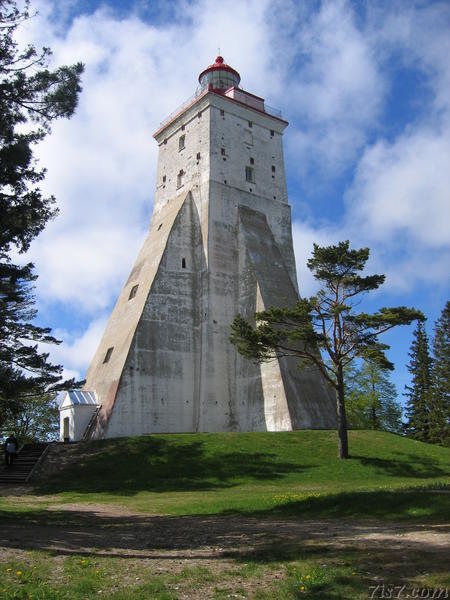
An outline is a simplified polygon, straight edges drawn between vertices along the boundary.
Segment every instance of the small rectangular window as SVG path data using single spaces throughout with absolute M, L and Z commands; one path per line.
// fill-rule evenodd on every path
M 180 151 L 185 148 L 185 135 L 181 135 L 179 139 L 179 151 Z
M 199 160 L 200 160 L 201 154 L 200 156 L 200 152 L 198 152 L 196 156 L 196 159 Z
M 180 188 L 183 184 L 183 180 L 184 174 L 185 174 L 183 170 L 180 170 L 180 171 L 177 176 L 177 188 Z
M 139 286 L 137 285 L 139 284 L 135 285 L 134 285 L 131 289 L 128 300 L 129 300 L 133 299 L 136 295 Z
M 200 111 L 197 116 L 199 118 L 203 117 L 202 116 L 202 114 Z
M 271 137 L 274 137 L 274 130 L 270 130 L 270 133 Z
M 182 125 L 181 128 L 182 131 L 186 130 L 185 129 L 185 125 Z
M 247 165 L 245 169 L 245 173 L 246 181 L 249 182 L 254 182 L 254 170 L 252 167 L 248 166 Z
M 109 347 L 111 348 L 108 348 L 104 359 L 103 363 L 108 363 L 112 354 L 114 348 L 113 347 Z
M 244 132 L 244 143 L 248 144 L 253 145 L 253 135 L 251 131 L 247 129 L 245 129 Z
M 252 121 L 248 121 L 248 127 L 251 128 L 253 127 L 253 123 Z
M 182 258 L 182 268 L 185 269 L 186 267 L 186 259 L 184 258 Z
M 221 148 L 221 155 L 224 156 L 225 156 L 226 153 L 225 148 Z
M 220 114 L 223 118 L 225 114 L 224 110 L 221 109 L 220 112 Z
M 166 181 L 166 175 L 164 175 L 162 179 L 163 183 L 167 182 Z
M 254 158 L 252 157 L 250 157 L 250 164 L 253 165 L 254 165 Z

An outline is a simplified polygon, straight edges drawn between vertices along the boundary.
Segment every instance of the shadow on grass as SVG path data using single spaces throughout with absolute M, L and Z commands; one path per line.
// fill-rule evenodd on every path
M 375 457 L 360 456 L 352 454 L 352 459 L 359 461 L 364 466 L 373 467 L 383 475 L 388 475 L 396 477 L 427 478 L 435 478 L 448 476 L 448 471 L 440 466 L 435 459 L 429 457 L 403 453 L 397 454 L 397 459 L 393 457 L 388 459 L 383 459 Z
M 43 482 L 37 482 L 36 491 L 41 494 L 63 492 L 105 492 L 123 495 L 132 495 L 140 491 L 160 492 L 187 491 L 198 491 L 225 488 L 229 488 L 244 482 L 279 479 L 292 472 L 300 473 L 310 467 L 292 462 L 281 462 L 275 454 L 268 453 L 215 449 L 207 453 L 205 443 L 201 441 L 183 442 L 178 443 L 161 438 L 147 437 L 134 442 L 129 439 L 90 443 L 89 453 L 84 454 L 81 446 L 79 463 L 70 464 L 57 475 Z
M 374 519 L 407 521 L 405 520 L 419 519 L 424 522 L 437 522 L 448 521 L 450 517 L 450 491 L 445 489 L 429 490 L 408 488 L 404 490 L 378 491 L 365 491 L 311 496 L 297 500 L 287 497 L 286 502 L 267 511 L 251 514 L 260 516 L 270 514 L 274 516 L 329 519 L 349 518 L 354 519 Z

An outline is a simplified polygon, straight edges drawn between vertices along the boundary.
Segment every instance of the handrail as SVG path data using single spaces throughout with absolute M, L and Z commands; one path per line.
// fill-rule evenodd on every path
M 90 434 L 94 424 L 98 416 L 98 414 L 102 406 L 103 405 L 98 405 L 96 409 L 91 416 L 91 417 L 85 430 L 81 439 L 82 441 L 86 441 L 88 439 L 88 435 Z

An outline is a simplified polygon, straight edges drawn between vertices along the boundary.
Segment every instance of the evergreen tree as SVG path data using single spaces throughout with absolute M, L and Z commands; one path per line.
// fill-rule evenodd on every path
M 394 384 L 389 379 L 388 372 L 372 361 L 364 361 L 361 369 L 352 369 L 346 376 L 347 410 L 347 415 L 350 427 L 359 428 L 400 432 L 402 428 L 401 418 L 402 414 L 402 409 L 397 399 L 397 391 Z
M 61 380 L 62 367 L 49 364 L 47 354 L 39 350 L 38 343 L 59 343 L 50 334 L 50 329 L 34 325 L 35 312 L 32 284 L 36 277 L 32 263 L 21 265 L 13 263 L 13 251 L 26 252 L 31 242 L 43 229 L 48 221 L 56 215 L 55 198 L 43 196 L 39 186 L 45 175 L 45 170 L 38 168 L 33 155 L 34 146 L 50 132 L 51 122 L 61 117 L 70 117 L 74 112 L 80 90 L 80 77 L 84 67 L 80 63 L 51 70 L 47 69 L 51 53 L 47 47 L 38 52 L 32 44 L 20 49 L 15 37 L 17 28 L 29 18 L 29 1 L 24 3 L 24 10 L 18 10 L 16 0 L 3 0 L 0 4 L 0 259 L 0 428 L 4 420 L 20 413 L 21 405 L 28 397 L 40 397 L 50 389 L 56 389 Z
M 406 432 L 408 436 L 425 442 L 429 441 L 430 433 L 430 409 L 432 389 L 431 390 L 432 368 L 432 360 L 430 356 L 428 338 L 423 321 L 419 321 L 413 335 L 413 339 L 410 350 L 409 356 L 411 360 L 407 367 L 412 376 L 411 386 L 406 386 L 406 392 L 405 394 L 408 398 L 406 409 L 407 422 L 406 427 Z
M 338 422 L 339 458 L 348 458 L 348 443 L 345 398 L 344 371 L 356 358 L 369 359 L 384 368 L 394 369 L 385 352 L 388 346 L 378 341 L 378 336 L 398 325 L 410 324 L 414 320 L 424 318 L 420 311 L 404 307 L 384 308 L 373 314 L 353 311 L 361 295 L 378 288 L 384 281 L 385 275 L 360 276 L 369 257 L 369 248 L 349 249 L 349 241 L 344 241 L 335 246 L 323 247 L 314 244 L 313 256 L 308 262 L 308 267 L 323 287 L 316 296 L 306 299 L 301 299 L 292 307 L 271 307 L 255 314 L 256 328 L 238 314 L 233 322 L 230 340 L 243 356 L 261 362 L 285 356 L 297 356 L 300 360 L 300 366 L 313 365 L 320 371 L 325 379 L 335 391 Z
M 433 443 L 437 443 L 448 446 L 449 438 L 450 408 L 450 303 L 448 300 L 440 317 L 435 324 L 433 347 L 432 388 L 430 412 L 430 424 L 429 441 Z

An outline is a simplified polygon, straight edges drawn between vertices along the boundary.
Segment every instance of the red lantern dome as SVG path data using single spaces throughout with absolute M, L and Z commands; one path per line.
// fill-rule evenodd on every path
M 204 89 L 210 86 L 213 90 L 224 91 L 232 87 L 238 87 L 240 80 L 240 76 L 237 71 L 225 63 L 222 56 L 217 56 L 215 63 L 207 67 L 199 76 L 199 82 L 202 89 Z

